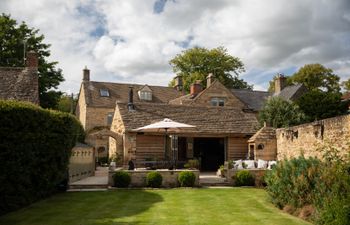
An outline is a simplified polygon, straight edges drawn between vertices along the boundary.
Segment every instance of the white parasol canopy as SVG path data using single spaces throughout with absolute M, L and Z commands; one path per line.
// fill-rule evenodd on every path
M 170 119 L 166 118 L 163 120 L 158 122 L 142 127 L 135 129 L 132 131 L 151 132 L 158 132 L 162 130 L 168 131 L 169 132 L 173 132 L 180 131 L 184 129 L 191 129 L 195 128 L 195 126 L 182 123 L 176 122 Z
M 135 129 L 132 131 L 147 132 L 156 132 L 165 131 L 165 136 L 164 155 L 165 160 L 167 157 L 167 136 L 168 132 L 173 133 L 188 129 L 193 129 L 196 127 L 191 125 L 190 125 L 173 121 L 173 120 L 166 118 L 163 120 L 155 123 L 142 127 Z M 173 162 L 174 160 L 173 166 L 176 167 L 176 162 L 175 149 L 173 152 Z

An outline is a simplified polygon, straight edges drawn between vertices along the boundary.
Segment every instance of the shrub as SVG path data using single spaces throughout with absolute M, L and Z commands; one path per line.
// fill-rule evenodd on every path
M 84 141 L 84 132 L 80 123 L 74 116 L 67 113 L 43 109 L 33 104 L 15 101 L 0 101 L 0 162 L 0 203 L 0 214 L 17 209 L 38 200 L 46 197 L 56 192 L 59 187 L 64 189 L 64 185 L 68 180 L 68 166 L 71 150 L 78 141 Z
M 254 178 L 254 177 L 249 171 L 245 170 L 241 170 L 236 173 L 233 179 L 234 179 L 234 185 L 237 186 L 254 186 L 255 181 Z
M 118 171 L 113 175 L 114 185 L 115 187 L 119 187 L 124 188 L 129 186 L 131 181 L 131 178 L 128 172 L 124 171 Z
M 188 160 L 188 161 L 184 166 L 185 168 L 192 169 L 199 169 L 199 161 L 196 159 L 192 159 L 194 160 Z
M 316 178 L 319 174 L 320 168 L 320 160 L 315 158 L 311 158 L 307 159 L 302 156 L 289 160 L 280 161 L 271 171 L 266 172 L 265 180 L 268 186 L 266 190 L 269 194 L 271 198 L 272 202 L 280 208 L 282 208 L 286 205 L 290 205 L 296 208 L 299 208 L 305 205 L 312 204 L 312 191 L 315 187 L 316 183 Z
M 180 186 L 185 187 L 193 187 L 195 183 L 196 177 L 194 173 L 190 171 L 183 171 L 179 173 L 178 180 L 180 184 Z
M 162 176 L 159 172 L 155 171 L 151 171 L 153 172 L 148 173 L 146 179 L 146 183 L 148 187 L 157 188 L 159 188 L 161 186 L 162 182 Z

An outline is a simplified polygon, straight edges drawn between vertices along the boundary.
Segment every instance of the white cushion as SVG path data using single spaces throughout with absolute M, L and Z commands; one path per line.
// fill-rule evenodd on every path
M 247 166 L 246 169 L 255 169 L 255 164 L 254 160 L 244 160 L 244 162 Z
M 234 167 L 234 168 L 239 169 L 243 169 L 242 162 L 242 160 L 235 160 L 237 161 L 233 161 L 235 162 Z
M 275 161 L 269 161 L 268 165 L 268 169 L 273 169 L 271 167 L 272 165 L 276 165 L 277 162 Z
M 268 161 L 263 160 L 259 159 L 258 160 L 258 169 L 266 169 L 268 165 Z

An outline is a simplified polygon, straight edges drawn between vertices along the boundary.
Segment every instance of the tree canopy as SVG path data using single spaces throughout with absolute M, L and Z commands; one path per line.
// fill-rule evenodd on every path
M 346 91 L 350 91 L 350 78 L 347 80 L 342 82 L 342 86 L 345 90 Z
M 242 79 L 239 78 L 239 74 L 245 71 L 243 62 L 239 58 L 229 55 L 224 47 L 220 47 L 212 49 L 210 49 L 199 47 L 195 47 L 184 51 L 180 54 L 176 55 L 169 63 L 173 67 L 173 71 L 177 74 L 182 76 L 183 82 L 184 90 L 189 91 L 190 85 L 197 80 L 201 80 L 203 87 L 206 87 L 206 78 L 209 73 L 213 73 L 216 79 L 217 79 L 228 88 L 249 89 L 252 89 L 253 85 L 250 85 Z M 170 82 L 170 86 L 174 86 L 174 82 Z
M 299 71 L 292 75 L 291 79 L 293 83 L 301 83 L 305 85 L 310 91 L 322 89 L 328 92 L 332 92 L 336 93 L 340 91 L 340 86 L 339 82 L 340 78 L 335 74 L 334 74 L 332 69 L 324 67 L 323 65 L 316 63 L 318 64 L 308 64 L 300 68 Z
M 16 21 L 9 16 L 11 15 L 2 14 L 0 17 L 0 66 L 16 67 L 20 67 L 24 66 L 24 57 L 25 51 L 30 51 L 32 50 L 38 53 L 38 59 L 39 63 L 38 67 L 39 85 L 39 91 L 40 105 L 45 108 L 56 108 L 59 100 L 62 94 L 60 91 L 56 91 L 60 83 L 64 80 L 62 70 L 56 67 L 59 62 L 50 62 L 46 59 L 51 55 L 49 49 L 50 45 L 43 42 L 44 40 L 44 35 L 40 35 L 38 29 L 28 27 L 24 21 L 18 25 Z
M 316 120 L 319 120 L 340 115 L 346 113 L 347 109 L 347 105 L 345 102 L 341 102 L 341 93 L 335 93 L 331 92 L 331 93 L 324 92 L 320 90 L 312 90 L 302 96 L 295 102 L 299 107 L 306 115 L 306 122 L 312 122 Z
M 339 84 L 340 79 L 338 75 L 334 74 L 332 69 L 326 67 L 320 64 L 316 63 L 317 64 L 307 64 L 300 68 L 297 72 L 290 76 L 285 76 L 287 77 L 286 84 L 288 86 L 299 83 L 303 84 L 310 90 L 323 90 L 329 92 L 338 93 L 340 90 L 340 82 Z M 269 82 L 269 86 L 268 91 L 273 92 L 274 90 L 274 83 L 276 76 Z
M 300 124 L 304 121 L 305 117 L 304 113 L 300 109 L 297 105 L 291 102 L 285 100 L 279 97 L 270 97 L 265 103 L 262 109 L 259 113 L 258 118 L 261 127 L 265 122 L 271 126 L 276 128 L 287 127 Z

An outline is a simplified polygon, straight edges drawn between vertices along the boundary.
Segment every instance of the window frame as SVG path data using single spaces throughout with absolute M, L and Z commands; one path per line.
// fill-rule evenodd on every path
M 100 96 L 103 97 L 110 97 L 110 94 L 108 89 L 100 89 Z
M 210 100 L 210 102 L 211 106 L 218 107 L 218 106 L 223 107 L 225 106 L 225 98 L 223 97 L 212 97 Z

